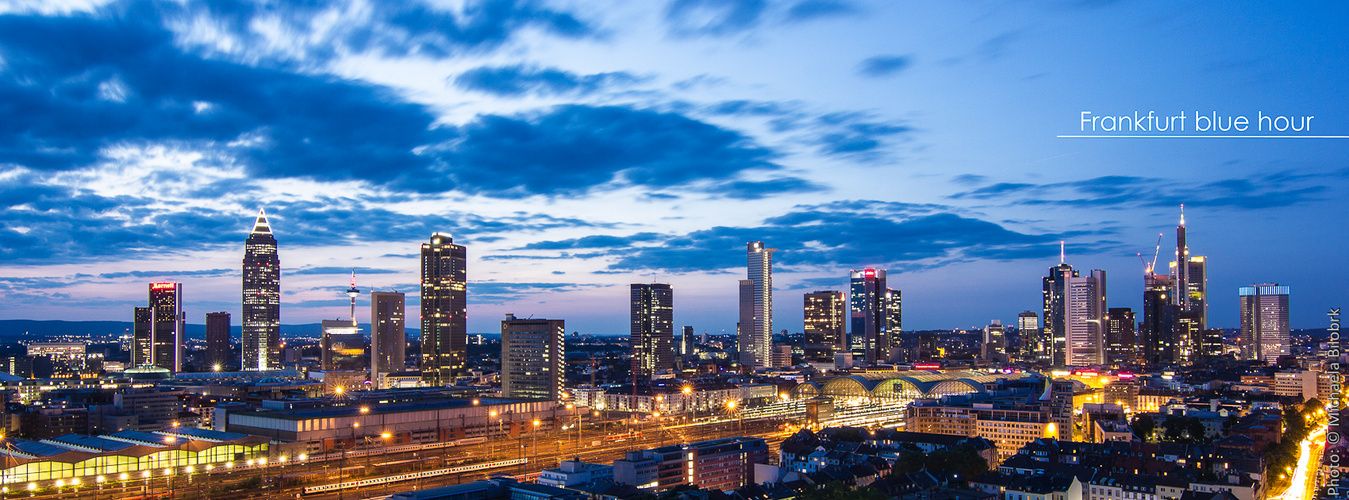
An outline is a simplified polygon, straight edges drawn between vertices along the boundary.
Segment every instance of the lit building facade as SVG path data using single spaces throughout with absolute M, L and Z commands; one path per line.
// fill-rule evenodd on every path
M 673 371 L 676 367 L 674 362 L 673 325 L 673 292 L 670 284 L 653 283 L 649 284 L 630 284 L 630 335 L 632 372 L 634 379 L 648 378 L 663 370 Z
M 747 278 L 739 282 L 739 322 L 737 326 L 738 349 L 741 364 L 755 368 L 767 366 L 771 360 L 772 336 L 772 255 L 777 249 L 766 248 L 762 240 L 747 243 Z
M 825 349 L 843 351 L 848 350 L 845 319 L 846 297 L 843 292 L 828 290 L 804 294 L 804 340 L 808 348 Z
M 1106 364 L 1113 366 L 1122 366 L 1136 363 L 1138 358 L 1137 353 L 1135 315 L 1131 308 L 1109 308 L 1106 317 Z
M 502 396 L 508 398 L 558 400 L 565 385 L 565 320 L 536 318 L 520 319 L 508 313 L 501 324 L 502 345 L 501 372 Z
M 1245 359 L 1263 360 L 1273 364 L 1279 356 L 1290 354 L 1289 297 L 1289 286 L 1281 286 L 1276 283 L 1268 283 L 1239 288 L 1241 331 L 1241 343 Z
M 887 287 L 885 270 L 872 269 L 850 270 L 850 335 L 855 339 L 862 338 L 863 356 L 868 364 L 876 364 L 888 361 L 893 349 L 899 347 L 902 327 L 902 305 L 900 291 Z
M 152 356 L 153 313 L 151 307 L 134 307 L 133 312 L 133 324 L 131 358 L 132 367 L 151 364 Z
M 1068 279 L 1068 292 L 1066 306 L 1068 363 L 1073 366 L 1099 365 L 1104 363 L 1104 324 L 1106 313 L 1106 275 L 1104 270 L 1092 270 L 1088 276 L 1075 276 Z
M 1037 342 L 1036 360 L 1054 366 L 1066 366 L 1068 362 L 1066 340 L 1068 324 L 1066 312 L 1068 303 L 1069 280 L 1079 275 L 1071 266 L 1061 261 L 1060 265 L 1050 268 L 1047 276 L 1043 278 L 1043 322 Z
M 422 354 L 421 368 L 423 380 L 427 385 L 440 386 L 453 383 L 455 377 L 464 373 L 466 360 L 466 247 L 454 244 L 449 234 L 435 232 L 428 242 L 421 245 L 421 292 L 420 299 Z
M 999 362 L 1009 362 L 1005 330 L 1000 320 L 992 320 L 991 324 L 984 327 L 981 349 L 981 357 L 984 359 Z
M 406 347 L 407 341 L 405 329 L 405 294 L 397 292 L 371 292 L 371 378 L 378 388 L 386 388 L 383 376 L 393 372 L 403 371 L 406 367 Z
M 175 372 L 181 371 L 183 347 L 185 340 L 186 317 L 182 309 L 182 284 L 174 282 L 158 282 L 149 284 L 149 297 L 151 317 L 151 333 L 150 358 L 147 363 Z
M 322 320 L 322 344 L 321 367 L 324 372 L 340 371 L 345 372 L 365 372 L 368 368 L 368 359 L 366 355 L 366 341 L 359 328 L 352 321 L 338 320 Z
M 1151 367 L 1159 367 L 1174 363 L 1177 358 L 1179 350 L 1174 336 L 1175 324 L 1175 308 L 1172 304 L 1171 298 L 1170 276 L 1150 273 L 1145 274 L 1143 305 L 1143 317 L 1138 330 L 1139 355 L 1141 364 Z
M 279 369 L 281 365 L 280 352 L 280 266 L 276 241 L 264 212 L 260 210 L 252 230 L 245 243 L 245 252 L 242 269 L 242 366 L 244 370 L 262 371 Z
M 1041 351 L 1039 348 L 1040 324 L 1040 317 L 1036 312 L 1030 311 L 1024 311 L 1018 315 L 1018 333 L 1020 341 L 1019 349 L 1021 353 L 1021 360 L 1036 361 L 1038 358 L 1037 353 Z

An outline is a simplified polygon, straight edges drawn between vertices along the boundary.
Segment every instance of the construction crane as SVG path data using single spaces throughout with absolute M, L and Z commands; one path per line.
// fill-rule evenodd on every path
M 1156 263 L 1160 250 L 1160 246 L 1163 236 L 1160 232 L 1158 239 L 1152 262 L 1150 263 L 1144 259 L 1140 253 L 1137 254 L 1144 267 L 1145 275 L 1152 275 L 1154 272 Z

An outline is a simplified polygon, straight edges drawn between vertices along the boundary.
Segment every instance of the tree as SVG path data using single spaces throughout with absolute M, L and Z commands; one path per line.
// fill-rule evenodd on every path
M 833 482 L 821 489 L 809 490 L 795 497 L 799 500 L 885 500 L 888 496 L 873 488 L 853 488 L 841 482 Z
M 1135 417 L 1131 425 L 1135 434 L 1145 441 L 1150 440 L 1156 427 L 1156 423 L 1151 415 L 1145 413 Z

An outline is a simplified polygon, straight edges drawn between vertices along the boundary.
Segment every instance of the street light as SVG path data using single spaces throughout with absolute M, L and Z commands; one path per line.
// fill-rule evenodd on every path
M 533 437 L 533 457 L 536 463 L 538 459 L 537 450 L 537 435 L 540 424 L 541 426 L 541 421 L 537 419 L 532 421 L 533 429 L 532 433 Z

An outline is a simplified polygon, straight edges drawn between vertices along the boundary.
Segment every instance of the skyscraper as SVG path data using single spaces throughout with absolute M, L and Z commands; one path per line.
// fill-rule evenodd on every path
M 632 352 L 632 372 L 634 379 L 648 379 L 660 370 L 675 370 L 673 342 L 673 291 L 669 284 L 653 283 L 649 284 L 630 284 L 630 341 Z
M 153 316 L 151 307 L 134 307 L 133 312 L 133 324 L 131 360 L 132 365 L 136 367 L 152 364 L 152 352 Z
M 1135 315 L 1131 308 L 1108 308 L 1106 320 L 1106 364 L 1113 366 L 1120 366 L 1133 364 L 1137 362 L 1137 349 L 1135 323 Z
M 1171 300 L 1170 276 L 1153 274 L 1150 270 L 1145 275 L 1145 284 L 1143 302 L 1143 317 L 1138 330 L 1138 337 L 1140 362 L 1149 367 L 1158 367 L 1175 363 L 1179 355 L 1179 350 L 1174 337 L 1176 309 Z
M 981 358 L 997 362 L 1004 362 L 1008 361 L 1007 346 L 1004 327 L 999 320 L 993 320 L 990 324 L 984 327 L 981 349 Z
M 455 377 L 464 373 L 466 360 L 466 247 L 454 244 L 450 235 L 443 233 L 433 233 L 429 243 L 421 244 L 421 294 L 420 298 L 422 357 L 422 379 L 429 386 L 441 386 L 452 383 Z
M 873 365 L 889 360 L 892 348 L 899 347 L 902 316 L 901 292 L 886 287 L 886 271 L 874 269 L 850 270 L 851 289 L 850 312 L 850 335 L 855 338 L 862 337 L 863 353 L 866 362 Z
M 243 261 L 242 311 L 242 369 L 247 370 L 266 370 L 279 369 L 281 365 L 280 352 L 279 310 L 280 300 L 280 266 L 276 242 L 264 212 L 260 210 L 252 230 L 245 243 L 245 253 Z
M 848 350 L 845 318 L 846 310 L 846 297 L 843 292 L 828 290 L 804 294 L 804 341 L 808 349 L 822 350 L 829 354 L 836 350 L 841 351 Z
M 1241 342 L 1245 359 L 1262 360 L 1274 364 L 1279 356 L 1290 354 L 1289 295 L 1289 286 L 1281 286 L 1276 283 L 1268 283 L 1239 288 L 1241 332 Z
M 682 327 L 682 332 L 680 340 L 680 350 L 679 354 L 684 355 L 695 354 L 695 340 L 694 327 L 686 325 Z
M 1104 350 L 1105 345 L 1104 324 L 1106 313 L 1106 276 L 1104 270 L 1092 270 L 1088 276 L 1074 276 L 1069 278 L 1067 302 L 1066 306 L 1068 362 L 1073 366 L 1099 365 L 1105 363 Z
M 182 284 L 174 282 L 157 282 L 149 284 L 149 301 L 152 319 L 152 327 L 150 357 L 150 364 L 175 372 L 181 371 L 183 345 L 186 341 L 185 332 L 185 314 L 182 310 Z
M 1021 352 L 1021 359 L 1026 360 L 1034 361 L 1038 359 L 1037 353 L 1041 351 L 1039 344 L 1040 328 L 1039 315 L 1032 311 L 1024 311 L 1018 315 L 1018 334 L 1020 341 L 1019 351 Z
M 565 329 L 564 320 L 535 318 L 518 319 L 512 314 L 507 314 L 501 325 L 502 341 L 502 396 L 509 398 L 543 399 L 553 401 L 558 400 L 565 383 L 565 358 L 564 343 Z
M 397 292 L 371 292 L 371 378 L 378 388 L 387 388 L 384 382 L 384 375 L 404 370 L 406 366 L 405 357 L 406 340 L 405 325 L 405 294 Z
M 1037 340 L 1038 348 L 1036 360 L 1057 367 L 1066 366 L 1068 362 L 1066 340 L 1068 323 L 1066 314 L 1068 301 L 1069 280 L 1079 275 L 1070 265 L 1066 264 L 1061 249 L 1061 263 L 1057 266 L 1049 268 L 1049 273 L 1043 280 L 1043 325 Z
M 212 312 L 206 314 L 206 330 L 205 334 L 206 346 L 205 360 L 208 369 L 226 369 L 230 364 L 231 351 L 230 344 L 230 332 L 231 320 L 229 312 Z
M 737 335 L 741 364 L 752 368 L 765 367 L 771 363 L 772 335 L 772 255 L 777 249 L 766 248 L 761 240 L 747 243 L 747 279 L 740 281 L 739 293 L 740 320 Z
M 1177 227 L 1177 239 L 1176 260 L 1170 263 L 1173 304 L 1179 306 L 1180 311 L 1191 313 L 1189 316 L 1200 331 L 1207 329 L 1207 280 L 1206 257 L 1191 255 L 1187 242 L 1187 233 L 1182 204 L 1180 221 Z M 1192 351 L 1198 351 L 1196 346 Z

